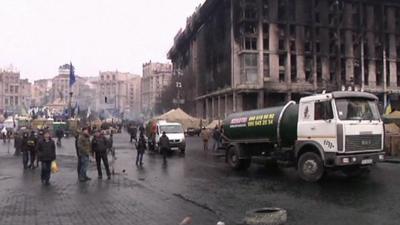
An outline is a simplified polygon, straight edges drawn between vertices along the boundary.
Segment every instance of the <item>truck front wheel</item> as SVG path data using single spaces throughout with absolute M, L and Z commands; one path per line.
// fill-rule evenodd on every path
M 312 152 L 308 152 L 301 155 L 298 161 L 298 173 L 301 178 L 306 181 L 311 182 L 315 182 L 321 179 L 324 173 L 324 167 L 323 162 L 321 158 L 318 154 Z
M 251 164 L 251 158 L 247 158 L 243 159 L 240 158 L 239 150 L 234 147 L 230 147 L 227 153 L 227 161 L 230 167 L 236 170 L 245 170 L 249 168 Z

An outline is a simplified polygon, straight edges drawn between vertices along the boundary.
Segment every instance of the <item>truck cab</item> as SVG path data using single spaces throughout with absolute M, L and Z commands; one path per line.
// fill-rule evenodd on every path
M 321 94 L 302 98 L 299 104 L 299 108 L 297 129 L 298 137 L 295 146 L 295 156 L 297 160 L 297 166 L 300 176 L 304 179 L 312 181 L 320 178 L 324 170 L 320 168 L 335 168 L 340 169 L 349 174 L 356 173 L 362 168 L 373 164 L 384 159 L 384 130 L 383 125 L 377 105 L 378 98 L 372 94 L 361 92 L 333 92 L 328 94 Z

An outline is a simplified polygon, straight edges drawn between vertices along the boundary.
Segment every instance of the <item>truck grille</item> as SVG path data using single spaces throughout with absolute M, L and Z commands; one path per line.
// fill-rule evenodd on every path
M 382 141 L 381 135 L 347 135 L 345 139 L 345 151 L 347 152 L 360 151 L 364 151 L 381 149 Z

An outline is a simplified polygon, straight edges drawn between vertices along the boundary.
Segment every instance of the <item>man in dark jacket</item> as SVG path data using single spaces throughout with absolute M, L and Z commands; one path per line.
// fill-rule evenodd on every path
M 39 160 L 41 161 L 42 165 L 41 176 L 41 180 L 43 184 L 48 185 L 50 184 L 49 179 L 50 181 L 51 171 L 51 164 L 56 158 L 56 149 L 55 142 L 51 139 L 49 131 L 44 134 L 44 140 L 41 141 L 38 145 Z
M 22 139 L 21 132 L 16 132 L 14 138 L 14 145 L 15 151 L 14 155 L 17 156 L 19 156 L 21 154 L 22 150 L 21 151 L 22 147 Z
M 29 134 L 27 132 L 23 132 L 22 137 L 21 143 L 22 157 L 23 165 L 24 169 L 28 169 L 29 155 L 29 145 L 28 147 Z
M 137 166 L 141 165 L 142 167 L 143 163 L 143 161 L 142 163 L 144 153 L 147 147 L 146 145 L 146 141 L 142 132 L 139 137 L 139 139 L 136 145 L 137 151 L 136 164 Z
M 103 161 L 103 162 L 106 172 L 108 180 L 112 179 L 111 178 L 111 175 L 108 162 L 107 154 L 107 150 L 109 146 L 107 138 L 106 138 L 102 132 L 96 131 L 95 136 L 92 141 L 92 149 L 95 155 L 97 169 L 98 171 L 98 178 L 102 180 L 102 177 L 101 161 Z
M 80 164 L 81 162 L 80 168 L 79 181 L 81 182 L 85 182 L 89 180 L 91 180 L 87 175 L 87 170 L 89 163 L 89 156 L 92 152 L 90 140 L 89 128 L 83 128 L 82 132 L 79 136 L 78 142 L 77 145 L 79 154 Z
M 79 130 L 77 130 L 75 134 L 75 146 L 77 158 L 78 159 L 77 162 L 77 168 L 78 180 L 80 176 L 81 165 L 81 162 L 80 157 L 78 145 L 79 137 L 80 133 L 79 135 Z
M 167 154 L 170 149 L 170 146 L 169 139 L 166 134 L 167 133 L 163 132 L 162 135 L 159 140 L 159 147 L 163 156 L 164 161 L 166 161 Z
M 64 135 L 64 132 L 62 128 L 58 128 L 56 131 L 57 143 L 58 146 L 61 146 L 61 141 Z
M 37 148 L 37 144 L 38 144 L 36 136 L 34 131 L 31 131 L 31 133 L 28 139 L 28 141 L 27 143 L 30 156 L 30 163 L 29 168 L 34 169 L 35 169 L 35 164 Z

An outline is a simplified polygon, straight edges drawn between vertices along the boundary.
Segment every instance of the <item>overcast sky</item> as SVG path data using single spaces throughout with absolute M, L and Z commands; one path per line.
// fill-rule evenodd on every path
M 50 78 L 57 75 L 58 66 L 71 61 L 75 65 L 77 74 L 87 76 L 96 76 L 99 71 L 112 70 L 142 74 L 142 63 L 152 61 L 167 62 L 166 54 L 172 45 L 173 38 L 180 28 L 185 26 L 186 19 L 203 0 L 0 0 L 0 67 L 6 68 L 11 64 L 21 72 L 21 77 L 33 80 L 43 78 Z

